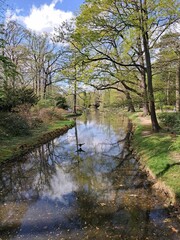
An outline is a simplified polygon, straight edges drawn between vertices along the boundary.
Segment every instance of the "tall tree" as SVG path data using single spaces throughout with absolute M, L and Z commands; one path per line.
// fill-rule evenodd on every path
M 80 92 L 84 92 L 81 89 L 80 85 L 82 81 L 81 74 L 82 67 L 81 64 L 81 57 L 77 51 L 72 47 L 68 47 L 67 50 L 68 54 L 66 56 L 66 61 L 64 65 L 63 66 L 63 70 L 59 72 L 58 79 L 57 77 L 57 82 L 65 81 L 71 86 L 70 93 L 71 94 L 73 95 L 73 111 L 76 115 L 77 111 L 77 98 Z
M 56 44 L 52 41 L 48 37 L 45 33 L 45 35 L 38 35 L 35 33 L 29 32 L 29 34 L 27 40 L 27 47 L 29 52 L 28 57 L 28 65 L 29 63 L 28 70 L 31 76 L 29 76 L 33 81 L 33 86 L 34 90 L 39 97 L 41 98 L 45 98 L 48 86 L 49 86 L 55 82 L 56 76 L 56 75 L 63 67 L 65 59 L 65 53 L 66 51 L 62 48 L 57 48 Z
M 157 45 L 159 51 L 157 60 L 154 65 L 156 65 L 154 67 L 159 75 L 161 76 L 162 80 L 161 79 L 163 89 L 165 87 L 166 87 L 165 91 L 167 104 L 174 104 L 176 105 L 176 110 L 180 112 L 180 58 L 180 33 L 170 31 L 168 32 L 162 36 L 160 41 Z M 164 81 L 166 81 L 165 85 Z M 175 99 L 175 103 L 174 102 Z
M 144 0 L 129 1 L 131 0 L 120 1 L 114 0 L 86 0 L 85 4 L 81 7 L 81 12 L 77 19 L 77 25 L 72 42 L 78 48 L 82 55 L 86 58 L 86 62 L 91 61 L 104 60 L 113 62 L 115 64 L 122 67 L 137 68 L 140 70 L 144 69 L 147 77 L 148 95 L 152 126 L 153 131 L 158 131 L 160 128 L 157 120 L 155 108 L 155 102 L 153 88 L 153 81 L 151 51 L 156 43 L 167 28 L 179 19 L 179 1 L 174 1 L 174 0 L 166 2 L 163 0 L 156 1 Z M 143 57 L 144 55 L 144 63 L 139 61 L 140 54 L 134 46 L 134 42 L 137 42 L 138 37 L 140 38 Z M 118 52 L 114 50 L 114 46 L 118 46 Z M 129 46 L 128 51 L 125 51 L 125 47 Z M 128 39 L 129 35 L 131 39 Z
M 23 69 L 25 69 L 25 63 L 28 59 L 27 54 L 27 50 L 25 46 L 25 43 L 27 35 L 27 30 L 21 25 L 16 22 L 12 21 L 5 23 L 4 30 L 4 40 L 6 44 L 5 43 L 4 51 L 4 55 L 10 59 L 14 65 L 16 65 L 18 73 L 22 73 L 13 77 L 9 83 L 10 84 L 12 88 L 21 87 L 26 84 L 25 83 L 23 77 Z

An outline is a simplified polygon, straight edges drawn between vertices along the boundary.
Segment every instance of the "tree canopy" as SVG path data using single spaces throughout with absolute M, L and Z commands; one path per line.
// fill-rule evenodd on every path
M 176 105 L 176 110 L 180 112 L 180 77 L 179 44 L 179 34 L 173 30 L 172 26 L 178 26 L 179 20 L 180 4 L 178 0 L 152 0 L 85 0 L 77 16 L 70 22 L 66 22 L 54 30 L 55 34 L 52 38 L 45 34 L 40 35 L 30 31 L 16 22 L 12 21 L 5 24 L 1 23 L 0 56 L 1 78 L 0 83 L 1 93 L 8 89 L 20 90 L 24 89 L 32 89 L 39 99 L 44 99 L 53 94 L 52 86 L 60 85 L 64 81 L 73 87 L 69 88 L 76 104 L 76 96 L 78 92 L 77 88 L 81 88 L 82 83 L 93 87 L 97 90 L 116 90 L 127 104 L 130 111 L 134 111 L 136 106 L 142 107 L 145 115 L 150 113 L 153 131 L 158 131 L 160 128 L 156 115 L 156 108 L 158 105 L 158 101 L 165 104 Z M 167 85 L 166 94 L 159 91 L 165 82 Z M 172 90 L 176 94 L 170 94 Z M 82 93 L 85 92 L 82 88 Z M 1 99 L 4 99 L 1 94 Z

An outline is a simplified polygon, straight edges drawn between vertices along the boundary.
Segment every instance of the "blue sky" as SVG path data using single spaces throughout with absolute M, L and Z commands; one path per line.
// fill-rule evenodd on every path
M 37 7 L 41 7 L 40 6 L 45 4 L 49 5 L 54 1 L 50 0 L 7 0 L 8 5 L 13 8 L 15 9 L 19 8 L 20 9 L 24 9 L 24 12 L 27 14 L 29 12 L 33 5 Z M 57 8 L 58 8 L 65 11 L 71 11 L 73 12 L 78 11 L 78 10 L 80 6 L 84 1 L 82 0 L 64 0 L 61 2 L 62 1 L 57 2 L 56 7 Z
M 7 0 L 8 6 L 9 4 L 9 9 L 7 12 L 7 18 L 13 20 L 15 20 L 26 26 L 29 29 L 39 32 L 52 32 L 52 29 L 62 22 L 71 19 L 74 15 L 74 14 L 78 12 L 79 9 L 81 4 L 83 4 L 84 0 Z

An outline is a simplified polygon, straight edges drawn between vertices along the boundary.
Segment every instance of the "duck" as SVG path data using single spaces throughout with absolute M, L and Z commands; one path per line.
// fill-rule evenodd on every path
M 78 148 L 77 152 L 85 152 L 81 147 L 86 143 L 81 143 L 77 145 L 80 147 Z

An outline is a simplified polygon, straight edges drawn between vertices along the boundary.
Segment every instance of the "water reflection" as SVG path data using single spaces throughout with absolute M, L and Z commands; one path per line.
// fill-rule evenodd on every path
M 74 183 L 70 174 L 66 173 L 61 169 L 58 167 L 57 166 L 56 172 L 51 178 L 49 187 L 46 185 L 43 190 L 42 193 L 42 197 L 48 197 L 48 198 L 53 200 L 57 199 L 65 203 L 64 196 L 78 189 L 77 188 L 77 187 L 75 183 Z
M 0 225 L 1 239 L 97 239 L 178 239 L 178 233 L 172 232 L 169 227 L 174 224 L 163 206 L 163 201 L 155 196 L 151 191 L 150 184 L 145 175 L 139 169 L 137 161 L 130 155 L 126 156 L 124 146 L 125 131 L 127 124 L 127 119 L 121 116 L 103 115 L 96 111 L 77 120 L 75 128 L 69 130 L 68 133 L 42 146 L 15 163 L 10 163 L 2 166 L 0 176 Z M 84 151 L 78 151 L 79 147 Z

